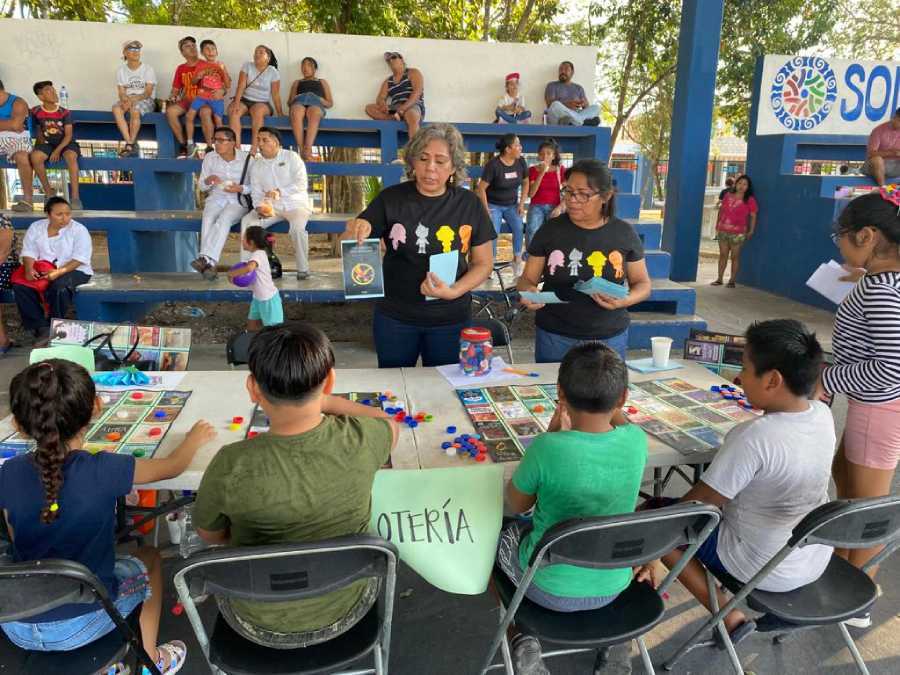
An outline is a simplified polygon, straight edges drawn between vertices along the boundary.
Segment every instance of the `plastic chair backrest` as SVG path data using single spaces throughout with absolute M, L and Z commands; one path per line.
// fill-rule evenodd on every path
M 0 564 L 0 623 L 26 619 L 67 604 L 92 604 L 99 600 L 98 588 L 105 593 L 102 583 L 85 567 L 72 561 L 48 559 L 23 563 Z
M 95 371 L 95 360 L 94 353 L 90 348 L 86 347 L 71 345 L 60 345 L 43 348 L 33 349 L 30 354 L 29 363 L 32 364 L 52 359 L 59 359 L 71 361 L 82 366 L 92 375 Z
M 890 543 L 900 540 L 900 495 L 870 499 L 838 500 L 827 503 L 815 509 L 802 519 L 793 530 L 788 546 L 803 546 L 811 544 L 822 544 L 842 548 L 867 548 Z
M 355 535 L 309 543 L 268 546 L 213 549 L 194 554 L 181 565 L 190 569 L 184 574 L 192 596 L 207 594 L 262 602 L 298 600 L 320 596 L 343 588 L 360 579 L 371 578 L 383 581 L 386 576 L 388 559 L 398 557 L 394 546 L 381 538 L 364 535 Z
M 716 507 L 696 502 L 685 502 L 666 507 L 613 516 L 573 519 L 559 523 L 547 531 L 534 549 L 529 565 L 533 564 L 542 549 L 547 548 L 540 566 L 564 564 L 593 569 L 610 569 L 636 566 L 655 560 L 679 546 L 688 546 L 703 537 L 719 522 L 720 512 Z
M 508 330 L 504 323 L 496 319 L 484 319 L 480 318 L 472 321 L 467 325 L 474 327 L 480 327 L 491 331 L 491 339 L 493 346 L 506 346 L 510 344 L 510 338 Z
M 248 363 L 249 357 L 249 348 L 255 333 L 245 331 L 237 334 L 230 337 L 226 346 L 226 356 L 227 362 L 231 365 L 242 365 Z

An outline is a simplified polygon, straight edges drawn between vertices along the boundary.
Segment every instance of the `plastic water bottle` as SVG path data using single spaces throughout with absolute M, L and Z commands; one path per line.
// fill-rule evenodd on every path
M 68 100 L 69 98 L 67 89 L 65 85 L 62 85 L 59 92 L 59 102 L 60 106 L 64 108 L 68 108 Z
M 205 317 L 205 312 L 201 308 L 189 306 L 182 309 L 180 313 L 183 316 L 191 318 L 201 318 Z

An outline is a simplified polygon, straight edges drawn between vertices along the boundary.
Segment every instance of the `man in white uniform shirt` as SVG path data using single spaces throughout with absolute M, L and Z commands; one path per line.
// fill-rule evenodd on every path
M 200 189 L 207 194 L 202 216 L 200 254 L 190 265 L 208 280 L 214 280 L 217 275 L 217 264 L 231 227 L 242 219 L 250 210 L 246 204 L 250 189 L 245 171 L 249 153 L 237 148 L 235 134 L 230 128 L 222 126 L 215 129 L 213 137 L 215 150 L 205 154 L 199 180 Z
M 241 225 L 242 234 L 248 227 L 256 225 L 266 228 L 282 220 L 288 221 L 290 236 L 295 249 L 297 264 L 297 278 L 303 280 L 309 278 L 308 237 L 306 228 L 311 212 L 307 187 L 307 175 L 305 165 L 298 153 L 282 148 L 279 130 L 268 127 L 261 127 L 258 134 L 260 154 L 253 160 L 249 173 L 254 210 L 243 217 Z M 242 261 L 247 261 L 249 253 L 242 250 Z

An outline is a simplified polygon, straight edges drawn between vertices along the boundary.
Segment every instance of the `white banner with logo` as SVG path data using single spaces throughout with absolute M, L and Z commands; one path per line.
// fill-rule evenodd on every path
M 757 135 L 799 133 L 868 135 L 875 126 L 890 119 L 900 105 L 900 62 L 843 60 L 814 56 L 767 55 L 764 60 L 756 131 Z

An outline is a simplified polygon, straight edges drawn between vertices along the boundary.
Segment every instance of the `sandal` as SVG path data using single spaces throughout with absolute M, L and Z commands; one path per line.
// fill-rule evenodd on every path
M 712 281 L 711 286 L 722 286 L 723 284 L 724 283 L 720 280 L 717 280 L 713 282 Z
M 129 143 L 126 143 L 123 148 L 118 154 L 119 158 L 123 158 L 130 157 L 133 152 L 133 144 Z
M 179 672 L 184 665 L 187 651 L 186 647 L 184 643 L 176 640 L 168 642 L 158 646 L 160 657 L 156 663 L 158 669 L 162 675 L 173 675 Z
M 0 348 L 0 357 L 5 356 L 8 352 L 16 347 L 16 343 L 12 340 L 8 340 L 7 344 Z
M 727 288 L 735 288 L 736 286 L 735 282 L 733 281 L 731 281 L 727 283 Z

